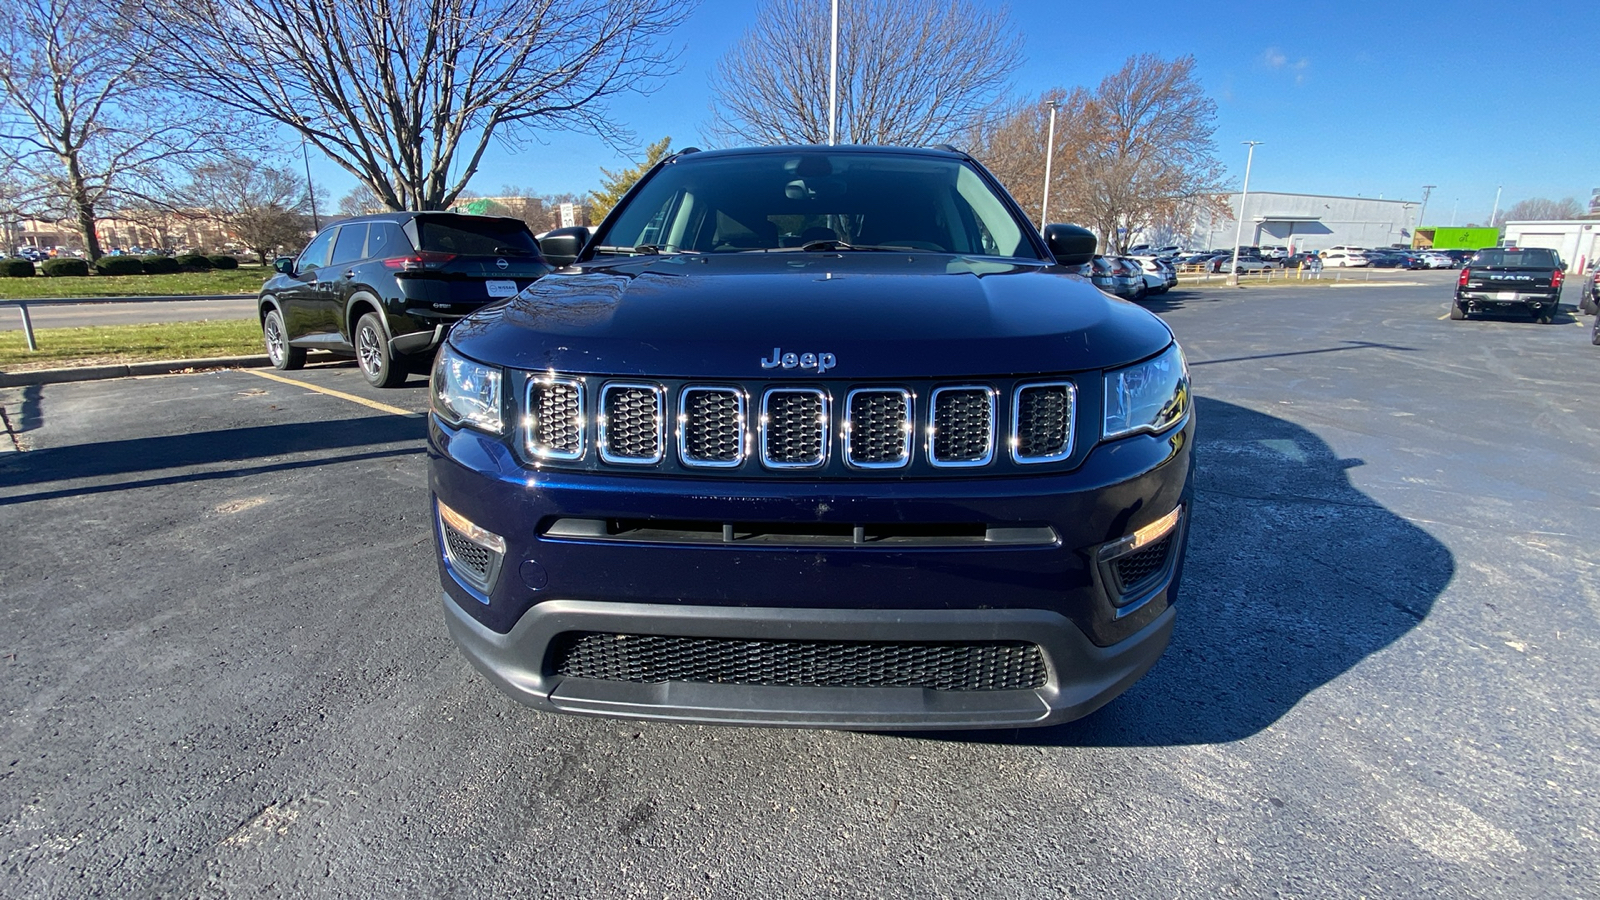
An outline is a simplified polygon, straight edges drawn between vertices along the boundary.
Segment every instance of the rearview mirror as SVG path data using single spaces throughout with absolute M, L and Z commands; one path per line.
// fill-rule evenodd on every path
M 1046 225 L 1043 234 L 1048 248 L 1060 266 L 1076 266 L 1090 262 L 1095 254 L 1098 242 L 1094 234 L 1088 230 L 1079 226 L 1068 224 L 1057 223 Z
M 290 257 L 279 257 L 274 260 L 273 266 L 276 272 L 283 274 L 293 274 L 294 270 L 294 258 Z
M 543 237 L 538 239 L 540 250 L 550 264 L 559 268 L 572 264 L 581 253 L 590 236 L 589 230 L 581 225 L 548 231 Z

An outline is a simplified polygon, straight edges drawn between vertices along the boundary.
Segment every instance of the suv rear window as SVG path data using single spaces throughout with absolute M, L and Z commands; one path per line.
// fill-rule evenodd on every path
M 470 256 L 539 256 L 538 246 L 525 223 L 518 220 L 484 217 L 445 216 L 420 218 L 417 223 L 420 250 L 444 252 Z
M 1479 251 L 1472 260 L 1471 267 L 1549 268 L 1553 269 L 1559 266 L 1555 252 L 1549 249 L 1536 248 L 1512 250 L 1493 248 Z

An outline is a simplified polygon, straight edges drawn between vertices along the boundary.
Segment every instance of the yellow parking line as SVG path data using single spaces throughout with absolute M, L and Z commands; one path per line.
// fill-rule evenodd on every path
M 244 369 L 245 372 L 282 383 L 310 390 L 345 400 L 383 412 L 407 417 L 420 416 L 418 412 L 403 409 L 339 391 L 255 369 Z
M 1444 320 L 1449 318 L 1449 313 L 1444 314 L 1438 317 L 1438 320 Z

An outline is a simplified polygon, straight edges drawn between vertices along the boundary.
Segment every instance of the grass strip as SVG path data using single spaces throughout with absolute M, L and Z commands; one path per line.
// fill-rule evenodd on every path
M 164 296 L 179 296 L 257 293 L 273 271 L 264 267 L 252 266 L 235 270 L 149 275 L 58 277 L 0 278 L 0 299 L 23 299 L 65 297 Z
M 35 329 L 39 351 L 29 351 L 22 331 L 0 331 L 0 371 L 12 372 L 54 367 L 105 365 L 138 361 L 201 358 L 248 355 L 264 353 L 259 324 L 250 320 L 206 321 Z

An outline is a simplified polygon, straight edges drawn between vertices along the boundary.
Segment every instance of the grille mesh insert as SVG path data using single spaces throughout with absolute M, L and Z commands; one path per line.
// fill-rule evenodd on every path
M 1119 593 L 1126 594 L 1135 592 L 1147 582 L 1159 574 L 1165 565 L 1172 536 L 1168 535 L 1140 550 L 1116 559 L 1113 563 L 1121 589 Z
M 898 390 L 863 391 L 856 391 L 849 399 L 850 443 L 850 461 L 859 464 L 891 465 L 905 462 L 908 458 L 909 405 L 906 394 Z
M 979 388 L 959 388 L 939 391 L 934 400 L 934 432 L 932 458 L 939 463 L 977 462 L 984 459 L 991 453 L 993 428 L 991 396 L 988 390 Z
M 1022 459 L 1060 456 L 1069 449 L 1073 411 L 1073 401 L 1068 387 L 1063 385 L 1025 387 L 1018 392 L 1016 413 L 1017 429 L 1017 456 Z
M 705 463 L 731 463 L 741 459 L 743 439 L 739 395 L 732 389 L 691 388 L 684 393 L 682 403 L 685 417 L 682 454 L 686 461 Z
M 632 386 L 608 386 L 605 391 L 603 408 L 606 419 L 606 451 L 610 457 L 636 461 L 654 461 L 662 456 L 660 412 L 658 408 L 658 392 L 648 388 Z
M 494 562 L 495 552 L 471 540 L 465 535 L 446 523 L 442 527 L 450 560 L 457 571 L 480 588 L 486 588 L 491 568 Z
M 1039 647 L 1033 643 L 1004 641 L 949 643 L 757 640 L 637 635 L 590 632 L 569 632 L 559 636 L 552 646 L 550 661 L 554 673 L 569 677 L 648 684 L 676 681 L 724 684 L 811 687 L 908 687 L 947 691 L 985 691 L 1033 689 L 1045 685 L 1048 671 Z
M 807 390 L 776 390 L 768 393 L 766 402 L 763 449 L 765 459 L 773 464 L 802 466 L 819 464 L 823 460 L 827 425 L 823 418 L 823 399 L 819 392 Z
M 555 383 L 544 384 L 535 382 L 530 387 L 530 406 L 534 413 L 534 439 L 536 453 L 574 458 L 581 453 L 583 446 L 583 425 L 580 390 L 575 384 Z

